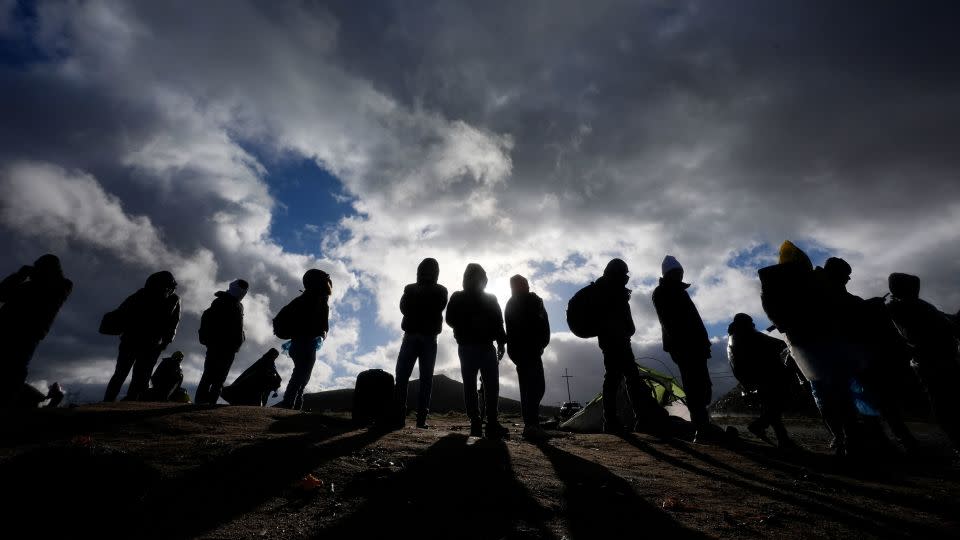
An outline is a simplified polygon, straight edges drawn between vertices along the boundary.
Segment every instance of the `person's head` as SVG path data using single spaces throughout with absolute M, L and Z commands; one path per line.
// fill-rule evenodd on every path
M 621 259 L 615 258 L 608 262 L 603 273 L 603 277 L 616 283 L 625 286 L 629 280 L 629 269 L 627 263 Z
M 744 313 L 739 313 L 734 316 L 733 320 L 728 327 L 728 334 L 734 334 L 742 332 L 755 330 L 755 326 L 752 317 Z
M 684 274 L 684 269 L 678 260 L 674 257 L 670 255 L 666 255 L 661 264 L 662 277 L 667 280 L 675 281 L 679 282 L 682 281 Z
M 423 285 L 432 285 L 437 283 L 439 276 L 439 266 L 438 261 L 432 258 L 426 258 L 422 260 L 417 269 L 417 276 L 416 283 Z
M 462 284 L 465 291 L 483 291 L 485 288 L 488 282 L 487 276 L 482 266 L 476 263 L 469 263 L 464 271 Z
M 310 292 L 317 292 L 329 296 L 332 292 L 332 280 L 329 274 L 319 269 L 310 269 L 303 276 L 302 281 L 305 291 Z
M 850 281 L 850 277 L 852 270 L 849 264 L 841 258 L 835 257 L 830 257 L 825 263 L 823 268 L 828 279 L 836 285 L 844 286 Z
M 238 301 L 240 301 L 244 298 L 248 291 L 249 287 L 249 283 L 245 280 L 241 279 L 237 279 L 230 283 L 227 292 L 232 296 Z
M 45 279 L 62 278 L 63 274 L 61 264 L 59 258 L 52 254 L 45 254 L 38 258 L 33 265 L 33 271 L 31 275 L 31 279 Z
M 176 290 L 177 284 L 171 272 L 167 271 L 159 271 L 149 276 L 146 281 L 144 288 L 149 291 L 167 297 L 171 295 Z
M 813 266 L 808 256 L 798 247 L 790 241 L 784 241 L 779 250 L 779 263 L 784 264 L 788 263 L 797 264 L 808 270 L 813 270 Z
M 517 274 L 510 278 L 510 282 L 511 292 L 513 296 L 518 296 L 529 292 L 529 284 L 526 278 L 521 275 Z
M 172 359 L 178 363 L 181 363 L 184 358 L 183 352 L 179 351 L 174 351 L 171 356 Z
M 913 275 L 902 273 L 891 273 L 888 279 L 888 283 L 891 295 L 895 298 L 901 300 L 911 300 L 919 298 L 920 285 L 920 281 L 919 277 Z

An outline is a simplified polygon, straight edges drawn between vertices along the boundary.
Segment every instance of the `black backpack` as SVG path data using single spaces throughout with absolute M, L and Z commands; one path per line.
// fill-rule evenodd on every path
M 573 334 L 581 338 L 592 338 L 598 336 L 600 319 L 597 312 L 597 299 L 599 288 L 595 282 L 591 283 L 574 294 L 568 303 L 566 314 L 567 324 Z
M 295 320 L 296 316 L 294 304 L 297 301 L 295 300 L 282 308 L 272 320 L 274 335 L 278 338 L 285 340 L 294 338 L 295 328 Z
M 394 388 L 394 376 L 382 369 L 369 369 L 358 374 L 353 397 L 353 406 L 352 417 L 354 422 L 360 425 L 367 425 L 372 423 L 380 427 L 389 427 L 393 421 L 398 420 L 400 411 L 395 409 L 393 396 Z

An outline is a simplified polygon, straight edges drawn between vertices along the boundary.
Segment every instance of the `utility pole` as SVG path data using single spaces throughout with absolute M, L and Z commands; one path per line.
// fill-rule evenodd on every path
M 566 379 L 567 388 L 568 392 L 568 402 L 573 401 L 571 395 L 570 388 L 569 379 L 574 377 L 568 374 L 568 371 L 566 367 L 565 369 L 565 373 L 562 377 Z

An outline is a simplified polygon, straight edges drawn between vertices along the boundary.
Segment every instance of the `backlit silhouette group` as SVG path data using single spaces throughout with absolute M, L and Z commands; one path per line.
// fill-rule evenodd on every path
M 820 268 L 789 240 L 780 247 L 778 264 L 760 269 L 761 299 L 765 314 L 786 339 L 782 341 L 757 330 L 750 315 L 738 313 L 728 327 L 728 358 L 734 374 L 746 390 L 757 393 L 762 415 L 748 426 L 750 431 L 766 441 L 766 429 L 771 426 L 781 448 L 795 448 L 781 420 L 789 396 L 798 383 L 808 387 L 833 438 L 832 446 L 838 455 L 860 451 L 881 417 L 908 452 L 917 444 L 903 420 L 902 379 L 919 374 L 938 421 L 956 448 L 960 446 L 960 398 L 954 390 L 960 378 L 957 316 L 947 315 L 919 298 L 920 278 L 896 272 L 889 277 L 889 295 L 865 300 L 846 291 L 852 270 L 844 260 L 832 257 Z M 540 404 L 545 392 L 542 356 L 552 333 L 544 303 L 522 275 L 510 278 L 511 296 L 502 312 L 497 297 L 486 292 L 487 274 L 478 263 L 466 265 L 460 290 L 450 294 L 438 281 L 440 269 L 437 260 L 427 257 L 417 268 L 416 281 L 406 286 L 400 301 L 404 336 L 396 362 L 393 428 L 403 427 L 407 410 L 407 388 L 414 366 L 420 364 L 415 427 L 427 429 L 438 337 L 446 321 L 456 339 L 471 435 L 501 438 L 508 432 L 498 421 L 499 364 L 505 353 L 515 365 L 520 388 L 524 439 L 537 440 L 547 437 L 540 425 Z M 613 258 L 599 278 L 577 293 L 568 304 L 567 321 L 572 332 L 581 337 L 596 337 L 603 357 L 603 431 L 614 434 L 632 430 L 670 437 L 673 421 L 651 392 L 635 360 L 631 340 L 636 331 L 631 311 L 628 264 Z M 183 394 L 179 351 L 155 365 L 174 339 L 181 316 L 174 275 L 166 270 L 149 275 L 144 286 L 103 317 L 99 331 L 120 338 L 115 372 L 107 385 L 104 401 L 114 401 L 132 370 L 126 399 L 168 400 Z M 0 401 L 12 407 L 25 386 L 29 361 L 73 288 L 55 255 L 46 254 L 0 282 L 0 338 L 6 352 L 0 366 Z M 662 276 L 651 298 L 661 325 L 664 348 L 678 368 L 697 442 L 722 442 L 731 436 L 711 422 L 708 409 L 713 393 L 707 363 L 712 351 L 708 333 L 683 281 L 684 270 L 677 258 L 667 255 L 662 262 Z M 211 306 L 202 314 L 198 340 L 207 350 L 194 402 L 214 405 L 222 395 L 232 403 L 261 404 L 281 385 L 274 363 L 280 353 L 272 348 L 229 387 L 224 383 L 244 340 L 242 302 L 251 284 L 238 278 L 224 291 L 216 292 Z M 303 291 L 273 318 L 274 335 L 282 339 L 295 366 L 279 406 L 299 410 L 320 348 L 327 335 L 331 276 L 312 268 L 303 275 Z M 636 422 L 626 427 L 618 417 L 616 394 L 624 383 Z M 477 392 L 477 377 L 482 381 L 482 399 Z

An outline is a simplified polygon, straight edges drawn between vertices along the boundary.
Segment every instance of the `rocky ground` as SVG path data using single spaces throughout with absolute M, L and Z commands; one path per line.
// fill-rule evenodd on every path
M 924 444 L 923 455 L 908 457 L 896 452 L 869 461 L 851 458 L 841 461 L 828 455 L 822 426 L 814 420 L 794 420 L 789 425 L 806 452 L 785 454 L 749 435 L 729 446 L 702 445 L 635 434 L 625 436 L 555 433 L 549 441 L 535 445 L 521 440 L 515 424 L 506 442 L 469 438 L 466 418 L 454 413 L 432 417 L 433 429 L 406 428 L 388 433 L 353 428 L 345 415 L 326 415 L 244 407 L 122 403 L 0 415 L 0 482 L 4 495 L 2 522 L 7 532 L 19 528 L 40 536 L 152 538 L 568 538 L 708 537 L 715 538 L 793 537 L 958 537 L 960 533 L 960 466 L 936 429 L 922 424 L 912 425 Z M 744 419 L 720 418 L 720 424 L 743 427 Z

